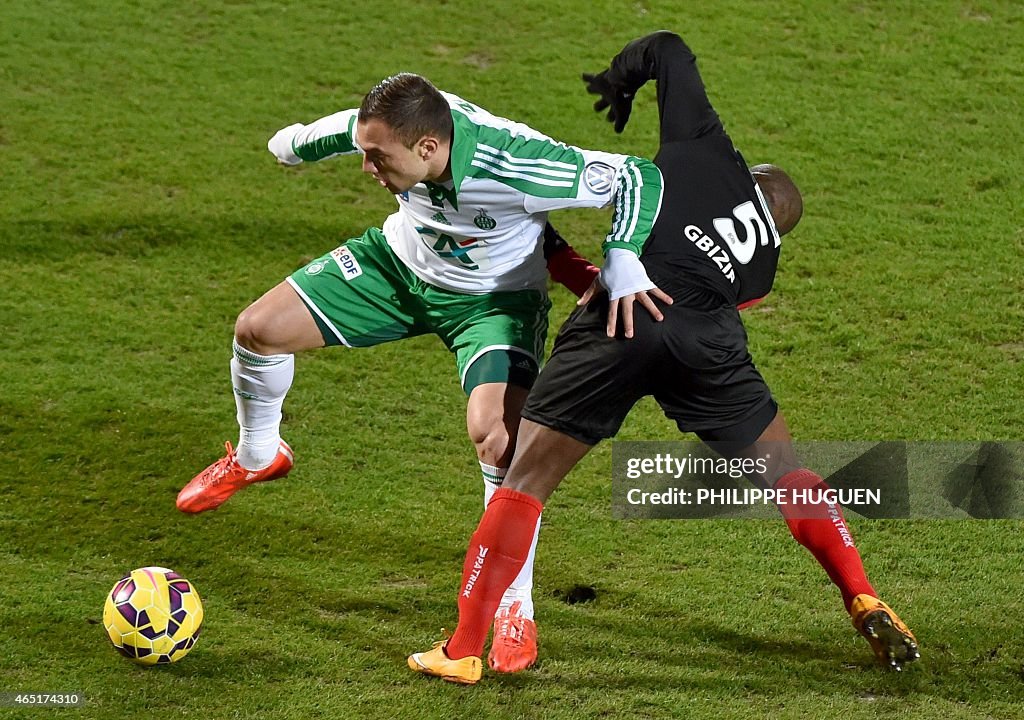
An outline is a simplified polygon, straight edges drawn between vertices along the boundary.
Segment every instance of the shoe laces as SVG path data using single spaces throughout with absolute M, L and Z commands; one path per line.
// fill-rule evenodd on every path
M 451 638 L 453 633 L 444 628 L 441 629 L 442 639 L 439 640 L 432 643 L 432 650 L 440 646 L 443 650 L 444 647 Z
M 517 647 L 522 645 L 525 633 L 524 624 L 524 618 L 517 613 L 520 603 L 517 602 L 497 618 L 497 626 L 496 635 L 500 642 Z
M 237 463 L 236 458 L 236 453 L 230 441 L 225 442 L 226 455 L 217 462 L 210 466 L 207 471 L 203 476 L 203 485 L 207 487 L 218 485 L 221 481 Z

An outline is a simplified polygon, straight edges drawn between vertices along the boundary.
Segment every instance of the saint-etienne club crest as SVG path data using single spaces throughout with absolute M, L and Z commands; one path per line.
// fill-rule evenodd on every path
M 492 230 L 496 227 L 497 223 L 495 219 L 488 215 L 484 209 L 479 209 L 478 213 L 473 220 L 474 224 L 479 228 L 486 231 Z

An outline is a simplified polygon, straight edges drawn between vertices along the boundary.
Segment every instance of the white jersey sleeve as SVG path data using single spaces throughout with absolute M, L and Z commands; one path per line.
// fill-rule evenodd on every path
M 284 165 L 295 165 L 305 161 L 313 162 L 336 156 L 360 152 L 356 139 L 356 122 L 358 115 L 358 109 L 339 111 L 307 125 L 299 123 L 290 125 L 278 131 L 268 142 L 268 150 Z

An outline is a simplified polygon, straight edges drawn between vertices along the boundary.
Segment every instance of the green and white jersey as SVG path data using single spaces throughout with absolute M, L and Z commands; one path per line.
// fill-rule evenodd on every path
M 632 156 L 587 150 L 555 141 L 525 125 L 496 116 L 446 92 L 455 125 L 450 161 L 452 180 L 446 183 L 423 182 L 396 197 L 400 209 L 386 219 L 382 229 L 394 253 L 423 281 L 445 289 L 472 294 L 544 288 L 547 274 L 540 239 L 549 210 L 582 207 L 601 208 L 615 202 L 612 228 L 603 248 L 625 247 L 639 254 L 659 213 L 662 195 L 662 175 L 652 162 Z M 341 111 L 307 125 L 295 124 L 280 130 L 267 144 L 271 152 L 286 165 L 360 152 L 357 134 L 357 109 Z

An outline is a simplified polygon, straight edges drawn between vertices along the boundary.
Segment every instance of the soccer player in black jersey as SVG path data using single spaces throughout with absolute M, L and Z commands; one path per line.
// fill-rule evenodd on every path
M 592 286 L 559 333 L 551 357 L 527 399 L 512 465 L 501 488 L 495 493 L 469 545 L 459 597 L 459 625 L 447 643 L 409 657 L 411 669 L 465 684 L 478 681 L 487 629 L 502 594 L 523 566 L 543 504 L 564 477 L 596 443 L 615 434 L 632 406 L 643 396 L 652 395 L 682 432 L 691 432 L 729 458 L 771 458 L 764 474 L 750 479 L 765 488 L 823 490 L 823 478 L 798 463 L 785 422 L 765 382 L 752 361 L 738 307 L 758 301 L 772 288 L 782 236 L 796 225 L 802 213 L 801 195 L 788 175 L 773 165 L 746 166 L 710 103 L 690 49 L 676 33 L 657 32 L 629 43 L 602 73 L 584 76 L 589 91 L 600 96 L 596 104 L 621 133 L 629 115 L 633 96 L 648 80 L 656 80 L 661 129 L 660 148 L 655 160 L 665 179 L 661 212 L 636 264 L 635 293 L 610 300 Z M 810 551 L 838 587 L 856 629 L 866 637 L 879 660 L 897 669 L 920 656 L 914 636 L 871 587 L 838 504 L 778 505 L 795 539 Z M 650 312 L 632 312 L 638 302 Z

